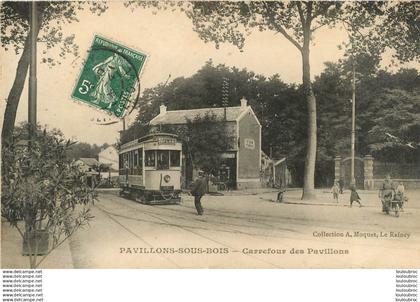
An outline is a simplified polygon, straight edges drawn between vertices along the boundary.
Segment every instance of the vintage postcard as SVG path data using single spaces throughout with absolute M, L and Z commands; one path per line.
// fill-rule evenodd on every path
M 24 2 L 2 1 L 0 5 L 1 19 L 0 82 L 2 127 L 1 204 L 1 268 L 10 268 L 320 268 L 418 268 L 420 264 L 420 84 L 418 3 L 414 1 L 364 2 L 352 1 L 214 1 L 148 1 Z

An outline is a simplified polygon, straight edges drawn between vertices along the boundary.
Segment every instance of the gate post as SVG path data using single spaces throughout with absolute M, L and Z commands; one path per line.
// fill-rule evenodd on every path
M 334 182 L 338 182 L 340 180 L 341 176 L 341 156 L 337 156 L 334 158 L 335 164 L 335 177 Z
M 373 157 L 370 155 L 365 155 L 364 158 L 364 189 L 372 189 L 374 188 L 373 173 Z

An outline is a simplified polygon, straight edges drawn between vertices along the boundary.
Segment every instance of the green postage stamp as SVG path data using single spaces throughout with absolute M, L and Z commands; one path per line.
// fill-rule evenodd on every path
M 139 75 L 146 61 L 147 55 L 97 35 L 94 38 L 90 51 L 72 94 L 72 98 L 104 111 L 121 119 L 126 112 L 130 104 L 130 100 L 136 100 L 139 96 Z

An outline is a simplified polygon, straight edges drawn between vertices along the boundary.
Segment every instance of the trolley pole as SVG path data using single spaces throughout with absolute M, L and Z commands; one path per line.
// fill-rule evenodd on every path
M 28 115 L 29 137 L 29 143 L 33 138 L 34 134 L 36 130 L 37 122 L 37 32 L 36 28 L 38 27 L 37 5 L 36 1 L 32 1 L 30 7 L 31 7 L 30 18 L 31 43 L 30 60 L 29 88 L 28 101 Z
M 229 84 L 228 79 L 227 77 L 223 77 L 222 88 L 222 102 L 224 109 L 224 119 L 226 122 L 227 118 L 227 111 L 226 107 L 228 106 L 229 92 Z
M 355 116 L 356 102 L 356 98 L 355 91 L 356 93 L 355 74 L 355 68 L 354 59 L 353 57 L 352 70 L 352 121 L 351 142 L 351 181 L 355 186 L 355 130 Z

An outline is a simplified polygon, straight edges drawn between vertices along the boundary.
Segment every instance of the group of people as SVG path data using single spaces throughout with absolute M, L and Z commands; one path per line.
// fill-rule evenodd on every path
M 386 210 L 386 206 L 385 199 L 401 201 L 400 202 L 401 209 L 405 199 L 405 187 L 401 181 L 396 188 L 389 175 L 388 174 L 379 191 L 379 197 L 382 202 L 382 211 L 385 212 Z M 203 208 L 201 204 L 201 199 L 207 191 L 207 180 L 203 171 L 199 171 L 197 179 L 193 183 L 191 187 L 191 193 L 194 197 L 194 202 L 196 210 L 198 215 L 203 215 Z M 340 180 L 335 182 L 332 188 L 333 198 L 338 203 L 339 194 L 343 194 L 344 181 Z M 350 206 L 351 208 L 354 202 L 359 203 L 359 207 L 362 207 L 361 200 L 360 196 L 356 190 L 356 187 L 353 183 L 350 187 Z
M 390 175 L 387 176 L 379 190 L 379 197 L 382 202 L 382 211 L 385 212 L 386 205 L 385 202 L 386 199 L 400 201 L 401 207 L 405 199 L 404 192 L 405 194 L 405 187 L 401 181 L 396 188 L 394 184 L 391 179 Z M 340 180 L 335 182 L 331 190 L 333 194 L 333 199 L 338 203 L 339 194 L 343 194 L 343 182 L 341 178 Z M 362 208 L 361 199 L 359 195 L 356 190 L 356 186 L 353 184 L 351 184 L 350 189 L 351 192 L 350 197 L 350 206 L 352 208 L 353 202 L 357 202 Z
M 391 178 L 388 174 L 379 192 L 379 198 L 381 199 L 382 203 L 382 211 L 386 213 L 386 206 L 387 201 L 392 201 L 394 200 L 398 202 L 400 207 L 402 209 L 405 199 L 405 188 L 402 182 L 398 182 L 400 183 L 396 186 L 396 188 Z
M 357 202 L 359 205 L 359 207 L 362 207 L 362 205 L 360 201 L 361 199 L 359 195 L 356 190 L 356 187 L 353 183 L 350 187 L 351 192 L 350 197 L 350 207 L 352 207 L 353 203 L 353 202 Z M 338 198 L 339 194 L 343 194 L 343 185 L 339 185 L 341 184 L 339 182 L 335 182 L 332 188 L 333 197 L 336 202 L 338 203 Z

